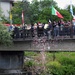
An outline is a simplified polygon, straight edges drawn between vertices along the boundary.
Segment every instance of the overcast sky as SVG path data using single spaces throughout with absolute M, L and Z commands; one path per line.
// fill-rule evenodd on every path
M 62 9 L 66 7 L 66 6 L 70 4 L 71 1 L 72 1 L 72 4 L 75 5 L 75 0 L 57 0 L 53 0 L 56 1 L 58 3 L 58 7 L 62 8 Z M 31 2 L 33 0 L 27 0 Z
M 71 4 L 72 1 L 72 3 L 75 7 L 75 0 L 53 0 L 57 2 L 59 7 L 61 8 L 65 8 L 66 6 Z

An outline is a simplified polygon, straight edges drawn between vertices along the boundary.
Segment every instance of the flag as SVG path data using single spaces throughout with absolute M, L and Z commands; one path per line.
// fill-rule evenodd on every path
M 60 18 L 64 18 L 63 17 L 52 5 L 52 15 L 55 15 Z
M 70 1 L 70 12 L 73 17 L 73 10 L 72 5 L 72 1 Z
M 12 26 L 12 15 L 10 11 L 10 23 Z
M 22 23 L 24 26 L 24 11 L 22 11 Z
M 10 11 L 10 20 L 12 20 L 12 15 Z

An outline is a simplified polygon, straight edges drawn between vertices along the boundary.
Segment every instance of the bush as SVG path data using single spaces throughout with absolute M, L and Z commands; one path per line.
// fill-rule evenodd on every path
M 8 47 L 11 43 L 12 45 L 12 39 L 10 35 L 11 33 L 8 32 L 8 28 L 1 23 L 0 24 L 0 44 L 7 45 Z
M 52 61 L 54 62 L 49 62 L 47 65 L 47 71 L 49 74 L 56 75 L 64 75 L 64 73 L 62 69 L 62 65 L 57 61 Z
M 31 60 L 30 61 L 26 61 L 25 64 L 26 66 L 30 67 L 35 66 L 35 62 Z
M 51 63 L 51 61 L 47 63 L 47 70 L 48 74 L 57 75 L 75 75 L 75 64 L 74 53 L 68 53 L 70 52 L 66 53 L 59 53 L 55 54 L 57 55 L 56 61 L 52 61 Z M 62 57 L 61 58 L 61 56 L 62 56 Z

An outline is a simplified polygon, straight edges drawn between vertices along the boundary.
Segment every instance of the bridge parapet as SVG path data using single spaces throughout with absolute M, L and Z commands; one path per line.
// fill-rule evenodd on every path
M 42 42 L 40 43 L 37 41 L 35 40 L 34 42 L 33 38 L 29 39 L 31 38 L 21 39 L 14 39 L 13 41 L 13 45 L 9 46 L 10 47 L 2 45 L 0 47 L 0 51 L 37 51 L 35 52 L 44 51 L 52 51 L 50 52 L 57 51 L 75 51 L 75 38 L 65 38 L 63 39 L 59 37 L 58 39 L 49 39 L 44 41 L 46 42 Z M 42 41 L 40 39 L 37 40 Z M 36 41 L 36 42 L 35 43 L 35 41 Z

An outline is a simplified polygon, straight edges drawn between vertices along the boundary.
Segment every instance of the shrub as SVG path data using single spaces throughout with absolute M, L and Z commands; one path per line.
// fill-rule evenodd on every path
M 8 32 L 8 28 L 1 23 L 0 24 L 0 44 L 7 45 L 8 46 L 12 43 L 12 39 L 10 35 L 11 33 Z

